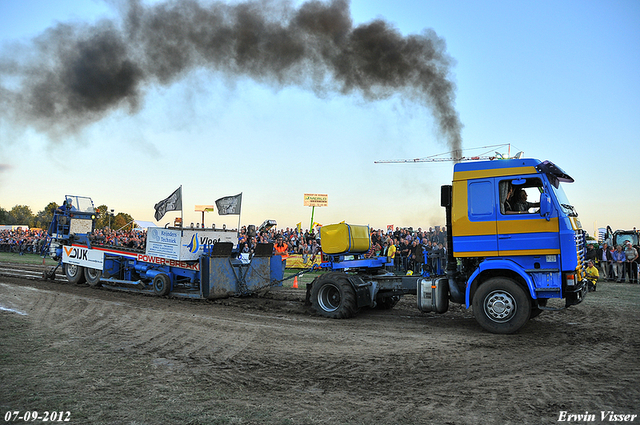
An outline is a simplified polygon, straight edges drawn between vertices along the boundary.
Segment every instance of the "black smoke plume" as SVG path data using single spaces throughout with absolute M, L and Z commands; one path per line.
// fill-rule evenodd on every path
M 455 155 L 460 156 L 462 126 L 454 106 L 455 86 L 449 78 L 453 60 L 446 52 L 445 42 L 429 29 L 418 35 L 403 36 L 389 23 L 380 19 L 354 27 L 347 0 L 307 1 L 297 8 L 287 1 L 253 1 L 229 4 L 220 2 L 203 3 L 193 0 L 176 0 L 149 6 L 131 0 L 118 21 L 103 20 L 96 24 L 58 24 L 31 41 L 27 50 L 5 52 L 0 58 L 0 105 L 6 118 L 51 135 L 62 135 L 99 120 L 117 108 L 126 108 L 133 114 L 140 108 L 145 89 L 150 84 L 169 85 L 195 69 L 208 69 L 231 78 L 247 76 L 262 84 L 278 87 L 296 85 L 323 95 L 329 93 L 358 94 L 367 100 L 383 99 L 398 94 L 431 109 L 436 119 L 438 129 Z

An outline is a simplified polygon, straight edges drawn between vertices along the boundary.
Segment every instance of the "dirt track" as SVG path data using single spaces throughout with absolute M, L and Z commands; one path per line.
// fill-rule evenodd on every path
M 446 315 L 421 314 L 415 307 L 415 297 L 406 297 L 391 311 L 366 310 L 352 320 L 330 320 L 314 316 L 302 304 L 304 290 L 272 290 L 261 298 L 196 301 L 161 298 L 51 282 L 0 277 L 0 306 L 15 311 L 0 311 L 0 411 L 69 411 L 73 424 L 225 424 L 229 423 L 322 424 L 555 424 L 563 410 L 569 414 L 593 414 L 600 424 L 602 411 L 640 415 L 640 286 L 604 283 L 580 305 L 561 312 L 543 313 L 515 335 L 492 335 L 479 328 L 470 312 L 455 304 Z

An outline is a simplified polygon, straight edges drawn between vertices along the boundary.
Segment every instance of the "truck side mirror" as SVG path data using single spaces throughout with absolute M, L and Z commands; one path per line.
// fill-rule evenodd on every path
M 552 210 L 552 205 L 550 196 L 546 193 L 542 193 L 541 195 L 540 202 L 540 215 L 545 218 L 546 218 L 547 221 L 550 221 L 550 217 Z
M 452 203 L 452 186 L 450 185 L 445 185 L 441 186 L 441 206 L 444 207 L 450 207 Z

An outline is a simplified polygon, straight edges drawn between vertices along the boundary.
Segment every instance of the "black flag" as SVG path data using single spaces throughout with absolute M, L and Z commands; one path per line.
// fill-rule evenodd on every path
M 230 196 L 221 198 L 215 201 L 218 211 L 219 215 L 227 215 L 232 214 L 239 215 L 241 210 L 242 193 L 235 196 Z
M 172 193 L 169 197 L 159 202 L 154 206 L 155 210 L 155 220 L 160 221 L 167 211 L 182 210 L 182 204 L 181 185 L 177 190 Z

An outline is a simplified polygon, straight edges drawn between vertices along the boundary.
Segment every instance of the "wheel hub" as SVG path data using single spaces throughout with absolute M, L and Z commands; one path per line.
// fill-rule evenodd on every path
M 325 285 L 318 294 L 318 303 L 324 311 L 331 312 L 336 310 L 340 305 L 341 300 L 340 293 L 339 289 L 335 286 L 331 285 Z
M 513 297 L 508 293 L 501 291 L 495 291 L 487 295 L 484 308 L 487 315 L 490 319 L 496 322 L 506 322 L 514 315 L 517 309 L 517 305 Z
M 76 276 L 78 272 L 78 268 L 77 266 L 72 264 L 68 264 L 67 267 L 68 274 L 71 276 Z

